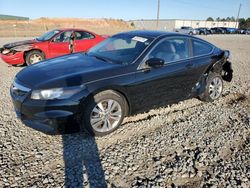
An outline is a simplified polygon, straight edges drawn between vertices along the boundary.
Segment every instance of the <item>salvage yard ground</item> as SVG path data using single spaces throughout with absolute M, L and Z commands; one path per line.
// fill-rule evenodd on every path
M 250 36 L 240 35 L 214 35 L 212 36 L 201 37 L 223 49 L 231 50 L 231 61 L 233 62 L 234 76 L 232 83 L 225 83 L 223 95 L 219 100 L 212 103 L 205 103 L 195 99 L 188 100 L 174 105 L 152 110 L 146 113 L 127 118 L 125 122 L 117 131 L 105 137 L 99 138 L 91 138 L 84 134 L 80 134 L 57 136 L 49 136 L 26 127 L 15 117 L 9 93 L 9 88 L 16 73 L 24 67 L 9 67 L 1 61 L 0 68 L 0 187 L 60 187 L 64 186 L 79 187 L 107 187 L 134 187 L 174 187 L 180 185 L 187 187 L 208 187 L 212 186 L 219 187 L 250 187 Z M 8 42 L 20 40 L 24 38 L 0 38 L 0 46 Z

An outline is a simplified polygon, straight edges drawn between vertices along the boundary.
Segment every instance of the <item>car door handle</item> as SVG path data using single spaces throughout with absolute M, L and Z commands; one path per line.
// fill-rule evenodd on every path
M 192 68 L 193 67 L 193 63 L 189 63 L 185 66 L 188 68 Z

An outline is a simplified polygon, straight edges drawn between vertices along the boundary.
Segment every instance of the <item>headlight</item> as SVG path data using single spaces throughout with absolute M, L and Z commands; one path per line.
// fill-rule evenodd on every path
M 8 49 L 4 49 L 2 52 L 2 54 L 6 55 L 7 54 L 11 52 L 12 51 Z
M 11 48 L 11 50 L 18 51 L 18 52 L 23 51 L 24 51 L 28 50 L 32 48 L 32 45 L 21 45 L 19 46 L 18 46 Z
M 60 88 L 55 88 L 51 89 L 37 90 L 32 91 L 31 98 L 31 99 L 36 100 L 48 100 L 61 99 L 65 99 L 69 98 L 75 94 L 79 92 L 83 89 L 84 86 L 81 86 L 79 87 Z

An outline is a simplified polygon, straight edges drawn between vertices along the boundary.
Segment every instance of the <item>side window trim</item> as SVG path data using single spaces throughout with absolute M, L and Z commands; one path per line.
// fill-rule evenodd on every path
M 193 50 L 192 39 L 189 38 L 188 40 L 189 48 L 189 58 L 190 60 L 193 56 Z

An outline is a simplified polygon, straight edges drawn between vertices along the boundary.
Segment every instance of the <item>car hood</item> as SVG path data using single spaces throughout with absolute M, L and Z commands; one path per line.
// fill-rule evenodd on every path
M 8 49 L 19 46 L 23 45 L 27 45 L 37 43 L 38 41 L 34 39 L 32 40 L 28 40 L 22 41 L 11 43 L 5 44 L 3 47 Z
M 106 62 L 95 58 L 96 57 L 86 55 L 83 53 L 74 53 L 76 54 L 71 54 L 40 62 L 36 64 L 30 66 L 26 68 L 19 72 L 16 76 L 17 80 L 21 81 L 24 85 L 32 89 L 37 88 L 41 89 L 48 88 L 64 87 L 75 86 L 100 79 L 104 77 L 109 77 L 107 76 L 118 74 L 116 70 L 123 67 L 123 65 Z

